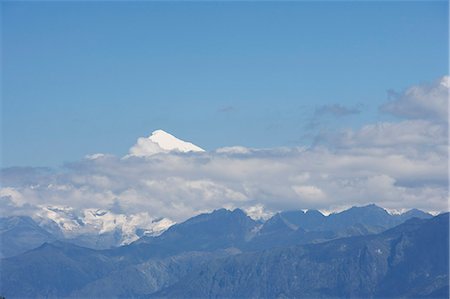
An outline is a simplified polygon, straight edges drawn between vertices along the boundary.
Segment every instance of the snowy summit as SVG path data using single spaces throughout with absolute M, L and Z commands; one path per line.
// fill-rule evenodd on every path
M 149 156 L 160 153 L 175 152 L 204 152 L 204 150 L 190 142 L 184 141 L 162 130 L 156 130 L 148 137 L 144 137 L 138 138 L 137 142 L 134 146 L 130 148 L 128 157 L 133 156 L 142 157 Z

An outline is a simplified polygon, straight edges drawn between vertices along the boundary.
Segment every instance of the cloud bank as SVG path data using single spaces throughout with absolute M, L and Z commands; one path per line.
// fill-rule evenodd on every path
M 130 215 L 144 212 L 153 217 L 166 217 L 174 221 L 180 221 L 199 213 L 222 207 L 231 208 L 241 207 L 254 217 L 266 217 L 279 210 L 317 208 L 327 210 L 337 210 L 351 206 L 375 203 L 387 208 L 396 209 L 418 208 L 430 211 L 448 211 L 448 134 L 446 111 L 440 111 L 448 106 L 448 80 L 447 76 L 433 85 L 411 87 L 379 109 L 402 118 L 397 121 L 369 124 L 357 130 L 342 130 L 331 136 L 323 136 L 323 142 L 308 148 L 300 147 L 261 149 L 238 147 L 223 148 L 208 152 L 200 151 L 152 151 L 141 141 L 130 149 L 130 153 L 136 153 L 125 158 L 108 155 L 92 155 L 82 160 L 66 165 L 61 169 L 13 168 L 2 169 L 2 186 L 0 190 L 0 208 L 3 214 L 35 214 L 49 206 L 62 206 L 77 209 L 115 209 Z

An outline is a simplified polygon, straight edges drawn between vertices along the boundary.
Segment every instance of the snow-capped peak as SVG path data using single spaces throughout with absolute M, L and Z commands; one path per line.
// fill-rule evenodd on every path
M 175 150 L 182 152 L 188 152 L 192 151 L 197 152 L 203 152 L 203 149 L 189 142 L 184 141 L 179 139 L 172 135 L 162 130 L 155 130 L 149 138 L 152 141 L 158 144 L 162 149 L 170 151 Z
M 116 236 L 116 244 L 109 244 L 113 246 L 128 244 L 138 239 L 140 234 L 156 236 L 162 233 L 175 223 L 167 218 L 156 218 L 151 216 L 146 212 L 131 214 L 117 214 L 109 210 L 105 210 L 92 208 L 77 210 L 71 207 L 59 206 L 43 207 L 36 213 L 34 217 L 41 226 L 47 229 L 56 228 L 66 238 L 73 239 L 80 236 L 89 237 L 96 239 L 107 234 L 112 234 Z
M 156 130 L 148 137 L 143 137 L 139 138 L 134 146 L 130 148 L 129 153 L 126 157 L 135 156 L 141 157 L 150 156 L 159 153 L 175 151 L 176 152 L 203 152 L 204 150 L 190 142 L 184 141 L 162 130 Z

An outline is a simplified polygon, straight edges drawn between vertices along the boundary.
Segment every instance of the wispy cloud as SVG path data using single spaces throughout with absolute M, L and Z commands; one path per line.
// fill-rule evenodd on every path
M 357 114 L 361 113 L 360 107 L 347 107 L 343 105 L 339 104 L 330 104 L 328 105 L 324 105 L 317 108 L 316 107 L 315 114 L 317 116 L 329 115 L 331 116 L 340 117 Z
M 236 107 L 229 105 L 225 105 L 227 106 L 223 106 L 218 109 L 217 108 L 217 112 L 222 113 L 232 113 L 236 111 L 237 110 Z
M 305 127 L 308 130 L 312 130 L 314 135 L 316 130 L 323 129 L 326 125 L 337 120 L 340 120 L 345 117 L 349 117 L 357 115 L 361 113 L 362 105 L 359 105 L 350 107 L 340 104 L 336 103 L 334 104 L 329 104 L 316 107 Z

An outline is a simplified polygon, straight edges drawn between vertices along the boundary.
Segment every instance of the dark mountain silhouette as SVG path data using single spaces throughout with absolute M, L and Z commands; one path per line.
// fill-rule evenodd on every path
M 431 297 L 448 298 L 449 276 L 448 261 L 449 244 L 448 229 L 448 213 L 426 220 L 413 219 L 393 229 L 380 234 L 339 239 L 324 243 L 273 249 L 259 252 L 250 252 L 218 260 L 205 266 L 181 280 L 177 283 L 152 295 L 151 297 L 184 298 L 301 298 L 404 298 Z

